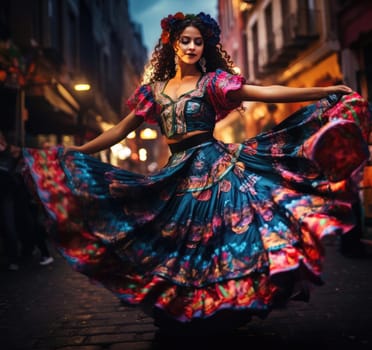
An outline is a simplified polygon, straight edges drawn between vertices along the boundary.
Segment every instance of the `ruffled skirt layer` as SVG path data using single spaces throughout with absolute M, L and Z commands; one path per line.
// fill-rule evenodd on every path
M 356 93 L 339 98 L 333 96 L 303 108 L 270 131 L 239 144 L 226 144 L 220 141 L 208 142 L 172 155 L 167 165 L 157 173 L 147 176 L 120 169 L 78 152 L 63 153 L 62 147 L 40 150 L 28 148 L 24 150 L 25 176 L 31 188 L 36 191 L 50 219 L 50 235 L 61 253 L 74 268 L 110 290 L 125 304 L 138 305 L 154 316 L 183 323 L 216 318 L 229 312 L 245 314 L 245 319 L 255 315 L 265 317 L 272 308 L 290 298 L 295 292 L 296 286 L 307 280 L 320 285 L 324 253 L 321 240 L 327 234 L 347 234 L 356 221 L 350 205 L 355 198 L 355 182 L 368 157 L 366 138 L 371 121 L 366 103 Z

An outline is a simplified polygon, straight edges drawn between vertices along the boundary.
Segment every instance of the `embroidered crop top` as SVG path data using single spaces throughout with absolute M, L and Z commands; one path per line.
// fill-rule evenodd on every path
M 139 86 L 127 102 L 130 109 L 135 111 L 136 115 L 144 118 L 145 122 L 150 123 L 157 123 L 165 136 L 169 138 L 192 131 L 198 130 L 213 131 L 215 124 L 218 120 L 222 119 L 232 110 L 238 107 L 240 103 L 232 101 L 227 98 L 227 93 L 232 90 L 237 90 L 245 83 L 245 79 L 240 75 L 233 75 L 220 69 L 201 76 L 194 89 L 181 95 L 175 101 L 163 92 L 166 85 L 167 81 L 156 82 Z

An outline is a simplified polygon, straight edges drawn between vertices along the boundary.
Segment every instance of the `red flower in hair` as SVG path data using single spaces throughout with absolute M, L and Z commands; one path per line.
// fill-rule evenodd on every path
M 181 12 L 178 12 L 172 17 L 177 20 L 181 20 L 185 19 L 185 15 Z
M 167 44 L 169 41 L 170 35 L 169 31 L 165 30 L 164 29 L 161 35 L 161 41 L 163 44 Z
M 170 34 L 171 29 L 175 22 L 184 20 L 185 19 L 185 15 L 181 12 L 177 12 L 176 14 L 172 15 L 171 14 L 161 20 L 161 29 L 162 27 L 161 41 L 163 44 L 167 44 L 169 42 Z

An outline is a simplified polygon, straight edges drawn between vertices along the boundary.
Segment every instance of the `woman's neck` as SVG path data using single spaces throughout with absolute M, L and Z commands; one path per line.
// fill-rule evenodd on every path
M 195 65 L 188 65 L 186 66 L 178 67 L 175 74 L 174 78 L 178 80 L 181 80 L 187 77 L 194 76 L 200 76 L 201 73 L 200 72 Z

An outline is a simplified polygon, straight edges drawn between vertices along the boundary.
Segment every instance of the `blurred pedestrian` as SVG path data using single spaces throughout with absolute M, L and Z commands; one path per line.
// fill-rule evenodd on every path
M 15 195 L 16 199 L 16 217 L 17 227 L 21 244 L 21 257 L 27 260 L 33 257 L 37 252 L 39 256 L 39 264 L 45 266 L 54 262 L 54 258 L 51 256 L 48 244 L 46 229 L 46 220 L 43 214 L 43 208 L 36 202 L 34 197 L 31 196 L 22 178 L 17 176 L 17 187 Z
M 0 228 L 3 245 L 4 253 L 7 259 L 8 270 L 19 270 L 19 239 L 16 228 L 15 209 L 15 187 L 14 176 L 17 163 L 20 154 L 20 150 L 8 144 L 4 134 L 0 130 L 0 211 Z
M 35 249 L 39 249 L 40 259 L 40 265 L 45 266 L 53 263 L 54 259 L 51 255 L 47 243 L 46 231 L 42 216 L 42 208 L 36 204 L 35 199 L 29 192 L 24 182 L 21 172 L 22 165 L 21 156 L 21 148 L 9 143 L 1 132 L 0 137 L 0 191 L 1 195 L 0 200 L 0 229 L 2 227 L 4 244 L 4 252 L 7 256 L 9 262 L 8 266 L 10 270 L 18 270 L 20 258 L 28 258 L 33 256 Z

